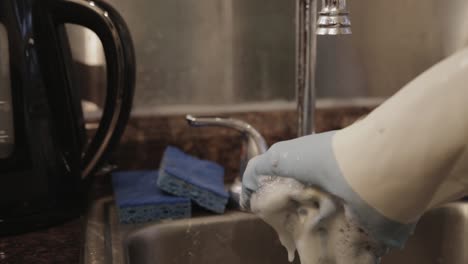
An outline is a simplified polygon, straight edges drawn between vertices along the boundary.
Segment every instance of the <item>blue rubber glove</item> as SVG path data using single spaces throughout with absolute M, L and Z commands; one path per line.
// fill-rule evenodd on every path
M 343 176 L 333 152 L 332 141 L 335 131 L 324 133 L 316 134 L 274 144 L 267 152 L 252 159 L 248 164 L 243 177 L 243 190 L 241 198 L 241 206 L 246 209 L 250 209 L 250 196 L 259 188 L 259 176 L 270 176 L 289 177 L 295 179 L 303 184 L 316 187 L 341 199 L 350 207 L 364 229 L 376 240 L 390 247 L 401 248 L 414 229 L 414 224 L 403 224 L 387 218 L 381 214 L 362 199 L 351 187 Z

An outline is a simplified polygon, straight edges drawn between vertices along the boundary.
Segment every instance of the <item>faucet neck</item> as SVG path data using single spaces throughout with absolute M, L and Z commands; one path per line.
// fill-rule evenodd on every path
M 297 30 L 297 37 L 296 41 L 297 45 L 296 54 L 297 59 L 296 76 L 296 87 L 298 119 L 298 137 L 314 133 L 315 96 L 315 78 L 316 56 L 316 34 L 317 0 L 298 0 L 296 8 Z

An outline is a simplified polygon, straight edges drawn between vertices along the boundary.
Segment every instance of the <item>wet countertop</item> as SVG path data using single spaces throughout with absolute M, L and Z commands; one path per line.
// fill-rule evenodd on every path
M 182 115 L 165 116 L 156 116 L 134 117 L 130 120 L 119 147 L 113 154 L 112 163 L 119 165 L 119 169 L 157 169 L 160 157 L 165 147 L 169 144 L 177 146 L 189 153 L 205 159 L 214 160 L 226 168 L 226 176 L 227 182 L 238 174 L 241 138 L 237 133 L 225 129 L 213 128 L 204 128 L 196 129 L 188 127 Z M 0 237 L 0 263 L 10 264 L 23 263 L 65 263 L 70 264 L 81 263 L 81 252 L 83 248 L 84 234 L 83 216 L 66 222 L 60 225 L 20 235 Z M 259 130 L 269 144 L 278 141 L 292 138 L 296 135 L 295 122 L 295 109 L 291 109 L 284 111 L 273 111 L 258 113 L 231 113 L 227 115 L 247 121 Z M 376 106 L 319 107 L 316 114 L 317 132 L 335 129 L 347 126 Z M 90 196 L 91 200 L 111 194 L 112 190 L 109 175 L 98 178 L 93 185 Z

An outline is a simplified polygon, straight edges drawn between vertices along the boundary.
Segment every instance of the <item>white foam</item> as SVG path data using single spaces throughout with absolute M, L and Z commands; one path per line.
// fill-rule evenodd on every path
M 371 264 L 379 262 L 379 258 L 383 253 L 383 247 L 379 245 L 360 228 L 350 212 L 342 202 L 328 194 L 311 187 L 307 187 L 292 179 L 278 177 L 274 178 L 269 177 L 262 180 L 260 189 L 252 195 L 251 204 L 252 211 L 258 215 L 275 229 L 282 244 L 288 252 L 288 258 L 292 263 L 297 249 L 302 264 L 334 263 L 339 264 Z

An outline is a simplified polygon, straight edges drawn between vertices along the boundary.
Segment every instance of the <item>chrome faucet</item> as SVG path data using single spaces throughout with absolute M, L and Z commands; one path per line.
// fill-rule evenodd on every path
M 351 23 L 349 17 L 349 13 L 346 6 L 346 0 L 322 0 L 322 8 L 319 13 L 319 17 L 317 23 L 317 35 L 330 35 L 351 34 Z
M 186 117 L 188 124 L 194 127 L 213 126 L 224 127 L 233 129 L 239 132 L 243 135 L 243 145 L 241 153 L 240 171 L 239 175 L 229 187 L 229 193 L 232 200 L 238 204 L 239 202 L 240 196 L 242 189 L 242 176 L 249 160 L 254 157 L 263 153 L 267 150 L 267 145 L 264 139 L 258 131 L 249 124 L 241 120 L 229 118 L 209 117 L 196 117 L 188 114 Z
M 346 5 L 346 0 L 322 0 L 322 8 L 317 19 L 317 0 L 298 0 L 296 17 L 297 21 L 297 57 L 296 80 L 297 103 L 298 119 L 298 136 L 302 136 L 314 133 L 315 95 L 315 75 L 317 44 L 316 35 L 328 35 L 351 34 L 351 24 Z
M 316 39 L 316 35 L 328 35 L 351 34 L 351 25 L 348 12 L 346 8 L 346 0 L 322 0 L 322 9 L 317 20 L 317 0 L 298 0 L 297 11 L 296 15 L 298 28 L 297 31 L 297 60 L 298 60 L 296 72 L 297 101 L 298 115 L 298 136 L 303 136 L 314 132 L 315 90 Z M 186 119 L 189 125 L 196 127 L 209 126 L 216 126 L 229 128 L 237 130 L 244 136 L 243 147 L 241 154 L 241 162 L 239 175 L 229 188 L 230 197 L 238 204 L 242 190 L 242 176 L 249 160 L 254 157 L 267 151 L 267 145 L 264 139 L 258 131 L 249 124 L 241 120 L 228 118 L 210 117 L 197 117 L 187 114 Z

